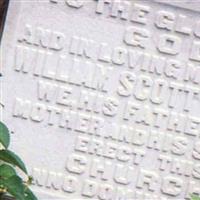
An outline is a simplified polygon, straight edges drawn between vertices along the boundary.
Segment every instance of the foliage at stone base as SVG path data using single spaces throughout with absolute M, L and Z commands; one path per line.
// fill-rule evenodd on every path
M 37 200 L 36 196 L 33 193 L 29 188 L 29 186 L 31 183 L 32 178 L 28 176 L 26 167 L 22 160 L 13 152 L 9 150 L 8 149 L 10 142 L 10 136 L 8 128 L 1 122 L 0 123 L 0 200 L 6 199 L 5 198 L 5 196 L 8 195 L 12 197 L 17 200 Z M 27 175 L 28 179 L 25 183 L 21 177 L 17 175 L 16 169 L 18 168 L 21 170 Z
M 192 196 L 191 200 L 200 200 L 200 196 L 192 195 Z

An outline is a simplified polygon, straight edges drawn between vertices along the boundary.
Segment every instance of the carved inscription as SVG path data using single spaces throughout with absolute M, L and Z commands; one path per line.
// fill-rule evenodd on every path
M 19 123 L 31 124 L 35 127 L 44 127 L 46 132 L 56 130 L 53 134 L 61 138 L 56 143 L 63 142 L 61 137 L 73 138 L 65 152 L 61 152 L 63 158 L 57 162 L 63 164 L 57 168 L 52 168 L 48 165 L 40 165 L 36 163 L 31 166 L 35 187 L 71 198 L 86 198 L 106 200 L 161 199 L 188 199 L 191 194 L 200 194 L 200 24 L 199 15 L 185 10 L 175 9 L 171 6 L 165 8 L 163 5 L 152 1 L 134 2 L 127 0 L 92 0 L 88 1 L 76 0 L 50 0 L 42 5 L 49 7 L 57 12 L 70 12 L 62 22 L 67 21 L 67 30 L 42 23 L 32 23 L 28 20 L 21 24 L 21 30 L 18 34 L 12 49 L 12 69 L 14 76 L 19 77 L 23 85 L 31 80 L 30 97 L 27 89 L 23 92 L 17 91 L 12 103 L 11 117 Z M 72 15 L 77 24 L 71 25 L 68 21 Z M 76 17 L 79 13 L 82 21 L 78 21 Z M 48 135 L 49 140 L 56 136 Z M 52 155 L 47 155 L 49 162 Z M 82 24 L 84 20 L 89 24 Z M 54 145 L 59 147 L 61 143 Z

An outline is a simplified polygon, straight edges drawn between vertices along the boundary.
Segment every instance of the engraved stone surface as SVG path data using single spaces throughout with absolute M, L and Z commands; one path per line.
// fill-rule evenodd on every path
M 10 128 L 12 132 L 12 148 L 18 152 L 28 165 L 29 171 L 34 178 L 33 189 L 37 192 L 41 199 L 90 199 L 113 200 L 157 199 L 161 200 L 172 199 L 189 199 L 191 194 L 200 194 L 200 17 L 198 0 L 194 4 L 190 3 L 166 1 L 88 0 L 35 0 L 31 1 L 11 0 L 1 46 L 1 67 L 3 76 L 1 80 L 1 102 L 4 106 L 1 110 L 3 120 Z

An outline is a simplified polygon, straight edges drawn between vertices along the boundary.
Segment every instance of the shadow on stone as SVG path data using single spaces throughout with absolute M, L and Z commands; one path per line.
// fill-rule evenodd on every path
M 0 0 L 0 40 L 2 35 L 4 25 L 5 19 L 6 14 L 9 2 L 9 0 Z

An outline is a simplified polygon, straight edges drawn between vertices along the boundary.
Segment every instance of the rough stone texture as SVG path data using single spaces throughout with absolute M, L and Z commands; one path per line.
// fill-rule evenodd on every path
M 175 7 L 187 9 L 195 11 L 200 11 L 200 0 L 156 0 L 154 1 L 159 2 L 161 3 L 175 6 Z

